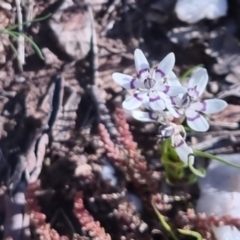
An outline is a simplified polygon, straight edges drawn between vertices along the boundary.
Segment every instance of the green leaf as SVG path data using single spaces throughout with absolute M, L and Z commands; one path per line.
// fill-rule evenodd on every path
M 188 166 L 189 168 L 192 172 L 193 173 L 197 176 L 200 177 L 204 177 L 206 176 L 206 172 L 205 169 L 201 168 L 200 169 L 196 169 L 191 163 L 190 161 L 190 157 L 192 156 L 196 157 L 195 156 L 194 154 L 189 154 L 188 157 Z
M 41 59 L 44 60 L 45 59 L 41 51 L 35 42 L 30 38 L 24 34 L 21 34 L 24 36 L 25 40 L 29 42 L 35 50 Z
M 163 226 L 166 231 L 170 233 L 170 234 L 174 240 L 178 240 L 178 239 L 173 231 L 171 227 L 166 221 L 163 216 L 156 208 L 154 205 L 153 201 L 152 204 L 152 205 L 155 212 L 158 217 L 159 220 Z
M 201 64 L 194 66 L 189 69 L 183 73 L 183 74 L 180 78 L 180 82 L 181 82 L 191 75 L 194 70 L 199 67 L 202 67 L 203 65 L 204 64 Z
M 44 56 L 43 56 L 41 51 L 35 42 L 30 38 L 24 34 L 19 33 L 14 31 L 10 31 L 6 29 L 5 28 L 4 33 L 5 33 L 9 35 L 15 39 L 17 40 L 19 35 L 21 34 L 25 39 L 25 40 L 29 42 L 37 53 L 42 60 L 44 60 Z
M 240 165 L 233 163 L 230 162 L 224 159 L 211 154 L 206 152 L 204 152 L 197 150 L 193 150 L 195 155 L 197 156 L 204 157 L 209 159 L 213 159 L 221 162 L 233 167 L 240 168 Z
M 190 127 L 186 126 L 184 126 L 185 131 L 188 132 L 193 132 L 193 131 Z
M 189 166 L 189 168 L 193 174 L 194 173 L 196 176 L 201 177 L 202 177 L 202 178 L 206 176 L 206 172 L 205 169 L 201 168 L 200 169 L 196 169 L 192 164 L 187 165 Z
M 2 32 L 6 34 L 7 34 L 17 40 L 18 38 L 18 33 L 16 34 L 15 32 L 9 31 L 6 29 Z
M 38 18 L 34 19 L 30 21 L 26 21 L 21 24 L 24 25 L 31 23 L 42 21 L 50 17 L 51 15 L 51 13 L 48 14 L 48 15 Z M 6 31 L 4 30 L 8 30 L 10 31 L 16 29 L 19 25 L 20 24 L 15 24 L 5 29 L 1 29 L 0 32 L 0 33 Z
M 178 231 L 182 234 L 195 237 L 197 240 L 202 240 L 202 238 L 201 234 L 195 231 L 188 230 L 182 229 L 178 229 Z

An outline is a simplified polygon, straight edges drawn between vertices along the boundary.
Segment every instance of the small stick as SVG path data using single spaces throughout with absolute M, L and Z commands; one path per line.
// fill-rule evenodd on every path
M 23 31 L 23 18 L 21 6 L 21 0 L 15 0 L 16 7 L 17 11 L 18 29 L 19 33 L 17 41 L 18 47 L 17 45 L 18 59 L 19 65 L 21 72 L 23 69 L 22 65 L 26 64 L 25 63 L 25 47 L 24 36 L 22 35 Z
M 191 146 L 193 149 L 202 150 L 207 149 L 213 146 L 213 144 L 215 144 L 220 141 L 224 139 L 228 139 L 230 138 L 229 135 L 224 135 L 216 137 L 215 137 L 211 139 L 206 140 L 202 142 L 195 144 Z

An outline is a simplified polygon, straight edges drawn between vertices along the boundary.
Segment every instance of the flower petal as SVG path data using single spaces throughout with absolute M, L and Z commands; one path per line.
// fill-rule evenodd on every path
M 160 96 L 157 91 L 150 91 L 149 94 L 149 105 L 150 109 L 154 110 L 155 111 L 160 111 L 165 109 L 165 103 L 164 101 Z
M 147 79 L 145 78 L 149 75 L 150 69 L 149 64 L 144 54 L 140 49 L 136 49 L 134 53 L 134 57 L 135 65 L 137 72 L 140 76 L 143 79 Z
M 198 68 L 193 74 L 188 83 L 188 88 L 191 92 L 191 90 L 195 90 L 198 97 L 202 95 L 202 94 L 205 90 L 208 82 L 208 77 L 207 70 L 203 68 Z
M 180 118 L 184 113 L 181 111 L 180 111 L 177 109 L 171 106 L 166 104 L 166 107 L 171 114 L 172 114 L 174 118 Z
M 185 112 L 187 119 L 187 123 L 190 128 L 196 131 L 203 132 L 207 131 L 209 129 L 209 125 L 207 121 L 201 114 L 190 108 L 187 108 Z
M 226 101 L 219 99 L 208 99 L 210 100 L 205 100 L 201 103 L 204 105 L 204 109 L 200 110 L 204 113 L 207 114 L 213 114 L 221 111 L 227 107 L 228 105 Z
M 132 111 L 132 116 L 137 120 L 144 122 L 156 122 L 158 118 L 158 114 L 154 112 L 149 112 L 137 110 L 133 110 L 135 111 Z
M 127 109 L 128 110 L 133 110 L 141 106 L 141 105 L 145 100 L 146 102 L 147 92 L 135 92 L 133 95 L 124 100 L 124 102 L 122 104 L 123 108 Z
M 179 80 L 173 71 L 170 71 L 167 77 L 167 81 L 168 85 L 173 86 L 181 86 L 181 84 Z
M 176 86 L 162 85 L 164 84 L 158 85 L 156 84 L 154 87 L 154 89 L 165 93 L 166 94 L 170 96 L 176 96 L 180 94 L 184 93 L 188 90 L 187 89 L 181 86 Z
M 190 161 L 190 164 L 193 164 L 194 162 L 193 150 L 187 145 L 185 141 L 180 134 L 173 136 L 173 138 L 174 142 L 172 143 L 180 159 L 187 165 L 188 165 L 188 161 Z
M 127 89 L 143 88 L 144 86 L 144 85 L 139 79 L 135 78 L 132 77 L 132 76 L 120 73 L 116 73 L 118 72 L 112 74 L 112 76 L 113 80 L 118 84 L 124 88 Z
M 175 57 L 174 53 L 169 53 L 158 65 L 156 71 L 156 76 L 155 74 L 156 79 L 159 79 L 164 77 L 168 75 L 172 70 L 174 66 L 175 62 Z
M 175 108 L 175 101 L 176 97 L 170 97 L 166 95 L 163 97 L 162 97 L 165 102 L 166 107 L 168 110 L 173 116 L 173 117 L 178 118 L 183 115 L 184 111 L 182 114 L 182 112 Z

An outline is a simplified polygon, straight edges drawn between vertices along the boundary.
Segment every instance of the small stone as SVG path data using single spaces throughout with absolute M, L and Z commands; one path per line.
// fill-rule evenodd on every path
M 139 227 L 138 230 L 139 228 L 139 232 L 143 233 L 144 232 L 148 229 L 148 225 L 146 223 L 142 222 Z
M 185 0 L 178 0 L 176 5 L 175 7 L 175 11 L 179 19 L 182 21 L 190 23 L 195 23 L 205 18 L 210 19 L 215 19 L 226 15 L 227 13 L 228 5 L 226 0 L 200 0 L 202 1 L 196 0 L 191 0 L 193 1 Z
M 25 77 L 20 75 L 16 75 L 15 77 L 15 81 L 19 83 L 22 83 L 26 81 L 26 78 Z
M 54 64 L 55 63 L 59 62 L 59 60 L 56 55 L 51 52 L 48 48 L 44 48 L 43 47 L 42 52 L 44 56 L 44 58 L 45 64 L 50 65 Z
M 85 58 L 89 51 L 91 46 L 91 40 L 93 32 L 92 27 L 93 29 L 93 21 L 91 18 L 90 7 L 86 12 L 82 9 L 71 0 L 65 0 L 58 10 L 54 13 L 49 21 L 49 26 L 58 44 L 58 47 L 70 57 L 75 60 L 79 60 Z M 71 14 L 68 13 L 71 11 Z
M 200 191 L 201 191 L 200 197 L 197 203 L 197 213 L 204 213 L 208 216 L 213 214 L 218 217 L 226 216 L 230 216 L 234 218 L 240 218 L 240 169 L 238 168 L 227 165 L 215 160 L 212 160 L 207 170 L 207 176 L 199 180 Z M 240 240 L 240 231 L 236 227 L 232 226 L 218 226 L 220 227 L 211 226 L 212 229 L 215 236 L 216 240 Z M 223 154 L 218 156 L 230 162 L 240 165 L 240 154 Z
M 209 83 L 210 92 L 214 94 L 218 92 L 219 90 L 218 82 L 214 81 L 213 81 Z

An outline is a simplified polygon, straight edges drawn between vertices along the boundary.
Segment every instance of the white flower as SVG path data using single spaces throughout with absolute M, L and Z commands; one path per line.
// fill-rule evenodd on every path
M 177 125 L 171 122 L 167 125 L 161 125 L 159 128 L 159 134 L 158 136 L 160 139 L 171 138 L 171 143 L 172 145 L 175 149 L 178 155 L 182 162 L 183 162 L 187 165 L 191 164 L 192 166 L 194 163 L 194 156 L 192 148 L 188 146 L 185 140 L 186 136 L 186 133 L 184 127 L 181 125 Z
M 173 117 L 170 112 L 163 111 L 155 112 L 151 111 L 147 112 L 146 111 L 134 110 L 132 114 L 134 118 L 140 121 L 147 122 L 158 122 L 162 124 L 159 128 L 157 137 L 158 136 L 160 141 L 166 139 L 170 137 L 172 146 L 174 147 L 179 157 L 186 165 L 195 163 L 194 162 L 194 157 L 192 148 L 188 146 L 186 142 L 185 143 L 186 133 L 184 127 L 181 125 L 177 125 L 171 122 L 173 119 Z M 182 132 L 183 136 L 181 134 Z
M 184 87 L 178 86 L 173 85 L 175 84 L 170 85 L 171 79 L 170 81 L 171 76 L 175 76 L 172 70 L 175 63 L 175 57 L 173 53 L 168 54 L 158 65 L 156 69 L 150 69 L 149 64 L 144 54 L 140 49 L 136 49 L 134 53 L 135 66 L 139 77 L 137 78 L 124 74 L 118 73 L 113 73 L 112 77 L 116 83 L 127 89 L 136 89 L 133 95 L 127 98 L 123 103 L 123 107 L 128 110 L 133 110 L 139 107 L 144 103 L 147 103 L 152 110 L 164 110 L 169 105 L 166 105 L 165 100 L 167 101 L 168 96 L 175 96 L 185 91 Z M 166 84 L 166 79 L 169 79 L 169 85 Z M 175 81 L 175 79 L 172 80 Z
M 206 69 L 200 68 L 195 71 L 193 75 L 188 82 L 187 93 L 178 95 L 177 97 L 171 97 L 173 108 L 168 108 L 174 116 L 178 115 L 179 117 L 185 114 L 186 116 L 188 126 L 192 129 L 196 131 L 203 132 L 207 131 L 209 128 L 209 124 L 203 115 L 204 114 L 213 114 L 221 111 L 227 107 L 227 103 L 223 100 L 218 99 L 200 100 L 199 99 L 204 91 L 207 85 L 208 81 L 208 75 Z

